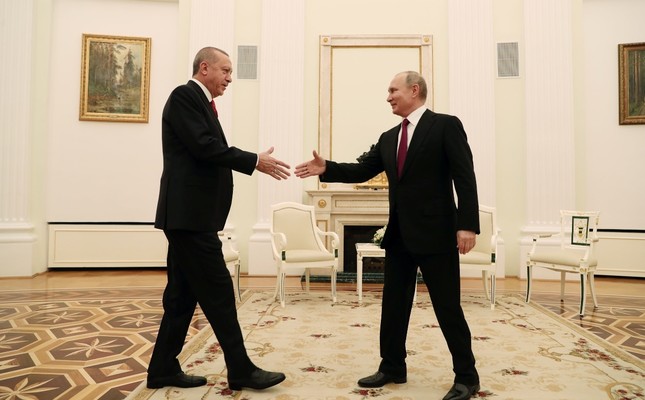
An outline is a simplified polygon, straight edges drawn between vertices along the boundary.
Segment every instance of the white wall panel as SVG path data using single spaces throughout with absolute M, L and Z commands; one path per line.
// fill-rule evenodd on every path
M 31 46 L 33 23 L 33 0 L 8 0 L 0 2 L 0 52 L 3 60 L 0 64 L 0 118 L 0 269 L 3 276 L 30 275 L 34 272 L 32 265 L 32 250 L 35 239 L 34 228 L 30 214 L 30 162 L 30 119 L 31 83 L 29 71 L 32 64 Z

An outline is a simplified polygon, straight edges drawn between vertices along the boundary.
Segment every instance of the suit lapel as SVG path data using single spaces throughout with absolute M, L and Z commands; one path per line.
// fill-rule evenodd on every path
M 430 110 L 426 110 L 420 119 L 418 124 L 414 131 L 408 150 L 403 169 L 402 177 L 404 175 L 411 164 L 419 154 L 419 150 L 423 142 L 429 137 L 431 129 L 436 119 L 436 114 Z
M 228 144 L 225 135 L 217 117 L 216 117 L 213 109 L 211 105 L 203 91 L 200 86 L 190 79 L 187 84 L 194 90 L 201 101 L 203 105 L 203 111 L 208 117 L 214 127 L 216 134 L 220 136 L 224 144 L 228 147 Z
M 383 148 L 387 149 L 384 162 L 384 168 L 387 170 L 394 170 L 393 175 L 396 176 L 397 175 L 396 171 L 397 165 L 396 159 L 397 155 L 398 135 L 400 128 L 400 124 L 389 131 L 383 136 Z

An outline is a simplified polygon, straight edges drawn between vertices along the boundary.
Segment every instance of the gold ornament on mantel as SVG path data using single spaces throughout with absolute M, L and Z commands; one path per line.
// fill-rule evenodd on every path
M 382 172 L 369 180 L 360 184 L 354 185 L 355 189 L 371 189 L 375 190 L 382 189 L 388 189 L 388 181 L 385 172 Z M 362 162 L 369 152 L 365 152 L 357 158 L 358 163 Z M 370 151 L 374 148 L 375 144 L 371 144 Z
M 375 189 L 373 190 L 382 189 L 388 189 L 388 181 L 385 172 L 381 172 L 381 173 L 377 175 L 373 178 L 367 181 L 360 184 L 355 185 L 355 189 Z

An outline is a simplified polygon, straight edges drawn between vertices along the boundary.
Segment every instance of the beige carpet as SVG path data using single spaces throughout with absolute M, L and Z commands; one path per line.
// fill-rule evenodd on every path
M 287 381 L 266 391 L 245 390 L 234 393 L 228 389 L 223 356 L 209 327 L 204 329 L 186 346 L 182 356 L 186 372 L 208 376 L 209 384 L 205 387 L 189 389 L 166 388 L 154 391 L 146 389 L 143 384 L 131 393 L 127 400 L 194 399 L 302 400 L 307 399 L 441 399 L 450 386 L 453 378 L 449 355 L 426 294 L 422 294 L 413 311 L 408 340 L 408 383 L 400 385 L 391 384 L 379 389 L 361 389 L 356 384 L 356 380 L 375 371 L 379 363 L 378 346 L 378 331 L 380 315 L 380 294 L 365 293 L 362 305 L 358 305 L 356 293 L 340 292 L 338 302 L 333 306 L 326 292 L 287 293 L 287 304 L 284 309 L 273 301 L 271 292 L 247 292 L 239 311 L 239 319 L 246 336 L 246 345 L 253 360 L 262 368 L 286 372 Z M 464 294 L 462 303 L 470 325 L 482 384 L 477 398 L 543 400 L 645 399 L 645 363 L 533 303 L 526 305 L 518 294 L 499 294 L 496 310 L 491 311 L 487 300 L 474 294 Z

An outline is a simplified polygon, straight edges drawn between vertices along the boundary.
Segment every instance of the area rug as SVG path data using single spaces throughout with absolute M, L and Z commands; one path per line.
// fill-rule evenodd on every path
M 420 297 L 414 307 L 410 324 L 407 345 L 408 383 L 399 385 L 391 384 L 375 389 L 364 389 L 357 386 L 357 379 L 375 372 L 379 363 L 378 338 L 381 298 L 379 293 L 365 293 L 361 304 L 354 292 L 340 292 L 334 305 L 326 292 L 288 292 L 284 309 L 273 300 L 273 293 L 246 291 L 239 311 L 239 319 L 245 334 L 247 348 L 252 359 L 262 368 L 284 372 L 288 377 L 282 384 L 264 391 L 232 391 L 228 388 L 223 356 L 214 335 L 207 327 L 186 346 L 182 355 L 184 370 L 189 373 L 208 376 L 208 386 L 188 389 L 168 388 L 149 390 L 142 384 L 128 396 L 128 400 L 242 399 L 246 400 L 363 399 L 441 399 L 450 387 L 453 379 L 450 357 L 427 295 Z M 473 344 L 481 380 L 481 388 L 476 398 L 554 400 L 645 399 L 645 363 L 535 304 L 526 304 L 519 294 L 499 294 L 495 311 L 484 297 L 467 293 L 462 296 L 462 302 L 473 336 Z

